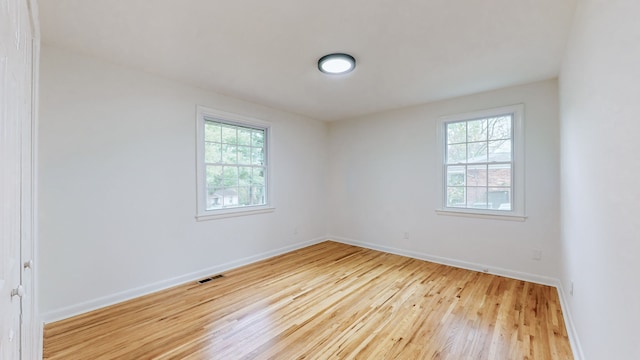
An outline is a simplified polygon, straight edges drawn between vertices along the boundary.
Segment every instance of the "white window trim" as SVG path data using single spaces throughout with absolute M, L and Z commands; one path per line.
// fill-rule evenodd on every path
M 197 198 L 196 221 L 202 221 L 233 217 L 266 213 L 275 211 L 273 198 L 272 177 L 273 166 L 272 166 L 270 146 L 273 140 L 273 135 L 270 123 L 253 118 L 233 113 L 227 112 L 198 105 L 196 109 L 196 119 L 197 123 L 196 130 L 196 194 Z M 266 190 L 266 204 L 262 205 L 211 210 L 206 210 L 205 198 L 206 188 L 205 180 L 204 137 L 204 127 L 206 118 L 211 118 L 243 126 L 264 128 L 266 140 L 265 148 L 266 174 L 265 182 Z
M 437 147 L 438 161 L 436 173 L 438 190 L 440 194 L 435 212 L 439 215 L 447 215 L 500 220 L 525 221 L 527 217 L 525 210 L 525 160 L 524 151 L 525 147 L 524 120 L 524 103 L 514 105 L 440 117 L 437 123 Z M 511 211 L 501 211 L 485 209 L 454 208 L 446 207 L 446 192 L 445 188 L 446 180 L 445 165 L 446 158 L 445 141 L 446 122 L 462 121 L 495 116 L 513 113 L 513 136 L 512 140 L 513 148 L 513 174 L 512 185 L 513 207 Z

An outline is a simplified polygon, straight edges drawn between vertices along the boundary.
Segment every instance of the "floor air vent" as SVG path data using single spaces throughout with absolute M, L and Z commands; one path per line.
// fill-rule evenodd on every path
M 202 279 L 198 281 L 199 284 L 203 284 L 210 281 L 217 279 L 222 278 L 225 276 L 221 274 L 214 276 Z

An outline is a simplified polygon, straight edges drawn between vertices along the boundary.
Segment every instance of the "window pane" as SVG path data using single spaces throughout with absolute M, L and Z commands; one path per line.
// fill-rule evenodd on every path
M 458 122 L 452 123 L 447 124 L 447 143 L 449 144 L 466 142 L 466 136 L 467 138 L 466 129 L 466 122 Z
M 242 128 L 238 128 L 238 143 L 239 145 L 243 145 L 250 146 L 251 144 L 251 131 L 250 129 Z
M 265 205 L 268 197 L 267 186 L 267 130 L 260 125 L 254 126 L 249 124 L 243 125 L 234 124 L 234 120 L 216 120 L 216 114 L 204 114 L 198 121 L 202 131 L 201 145 L 199 157 L 205 160 L 198 164 L 198 173 L 203 174 L 198 177 L 198 190 L 204 189 L 206 193 L 198 195 L 204 199 L 204 206 L 199 208 L 199 217 L 201 210 L 214 210 L 257 205 Z
M 205 144 L 205 162 L 208 163 L 220 163 L 221 161 L 221 144 L 217 143 L 207 142 Z
M 467 128 L 468 128 L 467 132 L 468 137 L 467 140 L 468 142 L 483 141 L 487 141 L 487 119 L 481 119 L 479 120 L 467 121 Z
M 511 164 L 500 164 L 498 165 L 489 165 L 488 170 L 488 186 L 511 186 Z
M 220 142 L 221 140 L 221 125 L 218 123 L 206 121 L 205 124 L 205 141 L 211 141 Z
M 238 205 L 243 206 L 251 205 L 250 188 L 251 187 L 239 187 L 238 192 Z
M 444 163 L 441 169 L 445 171 L 444 188 L 444 207 L 464 208 L 477 213 L 495 213 L 495 211 L 505 211 L 522 213 L 522 209 L 514 207 L 513 195 L 520 199 L 519 185 L 516 193 L 513 188 L 516 178 L 520 179 L 521 168 L 514 168 L 514 150 L 522 151 L 520 138 L 513 139 L 521 134 L 517 127 L 521 125 L 522 106 L 518 105 L 470 114 L 458 115 L 443 123 L 445 133 L 441 135 L 444 141 Z
M 252 146 L 257 147 L 264 147 L 264 130 L 253 130 L 252 133 Z
M 265 164 L 264 157 L 264 149 L 262 148 L 252 148 L 251 151 L 251 164 L 254 165 L 263 165 Z
M 236 187 L 231 187 L 233 188 L 226 188 L 223 190 L 218 192 L 219 195 L 222 196 L 223 202 L 223 207 L 227 207 L 234 206 L 238 205 L 238 192 Z
M 252 187 L 251 190 L 251 204 L 254 205 L 260 205 L 265 204 L 265 188 L 263 187 Z
M 465 187 L 447 187 L 447 207 L 459 207 L 464 208 L 466 207 L 465 194 Z
M 465 186 L 465 166 L 447 166 L 447 186 Z
M 235 126 L 223 126 L 222 129 L 222 142 L 228 144 L 237 144 L 237 131 Z
M 489 144 L 489 161 L 507 162 L 511 160 L 512 156 L 511 155 L 511 140 L 498 140 L 496 141 L 491 141 L 487 144 Z
M 251 168 L 245 167 L 240 167 L 239 170 L 239 176 L 238 174 L 239 181 L 239 185 L 242 186 L 250 186 L 251 184 Z
M 234 145 L 222 144 L 222 160 L 224 163 L 231 164 L 236 164 L 237 162 L 237 146 Z
M 469 208 L 488 209 L 487 191 L 487 187 L 467 187 L 467 203 Z
M 460 144 L 456 145 L 447 145 L 447 163 L 451 164 L 462 163 L 466 162 L 466 158 L 467 144 Z
M 238 153 L 238 164 L 244 164 L 248 165 L 251 164 L 251 156 L 252 148 L 247 146 L 239 146 L 237 147 Z
M 474 165 L 467 167 L 467 186 L 487 186 L 487 165 Z
M 479 143 L 472 143 L 468 144 L 469 159 L 466 161 L 469 163 L 487 162 L 487 142 L 481 142 Z
M 221 194 L 224 190 L 221 188 L 213 188 L 207 191 L 207 199 L 206 206 L 207 210 L 216 209 L 222 208 L 223 204 L 223 198 Z
M 260 168 L 254 168 L 253 171 L 252 181 L 252 185 L 258 185 L 263 186 L 265 183 L 264 169 Z
M 511 197 L 511 188 L 489 188 L 488 197 L 489 204 L 491 209 L 496 210 L 511 210 L 511 205 L 510 201 Z
M 507 139 L 511 139 L 511 131 L 512 115 L 489 119 L 488 126 L 488 130 L 489 140 Z
M 208 189 L 211 189 L 223 186 L 223 173 L 222 166 L 218 166 L 206 165 L 206 185 Z
M 234 187 L 238 185 L 238 168 L 234 166 L 225 166 L 223 171 L 223 175 L 224 179 L 223 181 L 225 186 L 228 187 Z

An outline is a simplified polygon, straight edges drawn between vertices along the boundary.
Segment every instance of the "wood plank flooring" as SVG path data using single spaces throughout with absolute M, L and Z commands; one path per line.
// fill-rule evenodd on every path
M 332 242 L 312 246 L 227 272 L 224 277 L 202 284 L 190 283 L 45 326 L 44 359 L 51 359 L 380 359 L 573 359 L 557 294 L 555 288 L 437 264 Z

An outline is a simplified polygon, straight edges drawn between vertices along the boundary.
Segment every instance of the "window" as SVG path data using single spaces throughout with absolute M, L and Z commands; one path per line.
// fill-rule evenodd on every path
M 204 220 L 213 218 L 247 214 L 273 210 L 270 207 L 268 146 L 271 128 L 266 123 L 236 115 L 198 106 L 198 160 L 197 165 L 198 187 L 198 220 Z
M 522 134 L 523 106 L 517 105 L 502 108 L 445 117 L 440 120 L 439 147 L 442 154 L 441 159 L 440 174 L 442 194 L 442 202 L 439 207 L 439 212 L 496 216 L 512 216 L 524 221 L 524 163 L 523 148 L 524 138 Z

